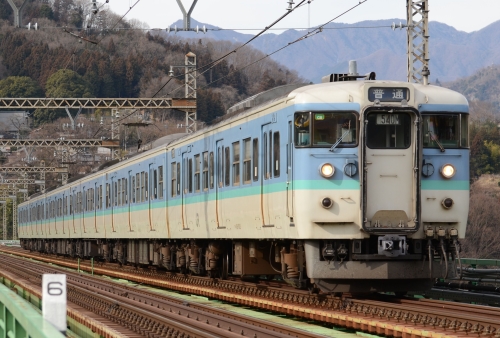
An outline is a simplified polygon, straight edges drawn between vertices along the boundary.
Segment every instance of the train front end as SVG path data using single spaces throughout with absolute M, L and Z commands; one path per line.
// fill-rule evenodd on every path
M 331 292 L 402 291 L 429 289 L 435 278 L 450 276 L 455 272 L 455 263 L 459 255 L 459 239 L 464 237 L 467 220 L 469 192 L 468 173 L 469 158 L 468 145 L 468 103 L 462 95 L 439 87 L 418 85 L 400 82 L 366 81 L 347 81 L 307 87 L 297 93 L 294 100 L 296 109 L 294 117 L 295 138 L 293 182 L 294 196 L 293 214 L 299 237 L 303 239 L 307 276 L 321 290 Z

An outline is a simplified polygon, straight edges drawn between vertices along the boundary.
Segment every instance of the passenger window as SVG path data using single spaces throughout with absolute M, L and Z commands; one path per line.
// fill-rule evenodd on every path
M 131 189 L 132 203 L 135 203 L 136 201 L 135 190 L 136 192 L 136 181 L 135 176 L 132 176 L 131 181 Z
M 201 181 L 200 183 L 201 175 L 201 171 L 200 173 L 201 167 L 200 156 L 199 154 L 194 156 L 194 167 L 195 165 L 194 172 L 194 177 L 195 191 L 198 192 L 200 191 Z
M 210 184 L 210 189 L 213 189 L 214 187 L 214 153 L 212 152 L 210 152 L 209 165 Z
M 232 163 L 233 175 L 233 185 L 236 185 L 235 186 L 240 184 L 240 143 L 239 141 L 232 144 L 233 152 L 233 159 Z
M 191 193 L 193 192 L 193 159 L 190 158 L 188 161 L 188 192 Z
M 148 171 L 144 172 L 144 190 L 143 201 L 147 201 L 149 197 L 149 188 L 150 184 L 148 176 Z
M 258 180 L 258 175 L 259 155 L 259 143 L 257 138 L 254 138 L 253 141 L 253 180 L 256 181 Z
M 251 151 L 251 139 L 249 138 L 244 140 L 243 141 L 243 183 L 248 185 L 251 181 L 251 160 L 252 156 Z
M 204 191 L 208 190 L 209 182 L 209 173 L 208 152 L 204 152 L 202 155 L 203 159 L 203 164 L 202 171 L 203 169 L 202 179 L 202 183 L 203 189 Z
M 263 159 L 264 160 L 263 167 L 263 171 L 264 179 L 268 179 L 268 170 L 267 172 L 268 164 L 268 146 L 267 133 L 264 133 L 263 138 L 263 152 L 264 150 Z
M 176 162 L 172 162 L 174 163 L 171 163 L 171 195 L 172 197 L 176 196 L 177 188 L 177 167 Z
M 180 195 L 181 190 L 179 189 L 181 189 L 180 185 L 180 181 L 181 177 L 180 179 L 181 172 L 180 163 L 177 163 L 177 171 L 176 169 L 177 175 L 177 195 Z
M 224 157 L 225 155 L 225 185 L 228 186 L 230 185 L 230 148 L 228 147 L 226 147 Z
M 163 178 L 164 176 L 163 170 L 163 166 L 159 166 L 158 169 L 158 190 L 157 195 L 159 199 L 163 199 L 164 180 Z
M 280 173 L 280 137 L 279 132 L 275 132 L 274 134 L 273 141 L 273 148 L 274 152 L 273 153 L 273 173 L 274 177 L 279 177 Z

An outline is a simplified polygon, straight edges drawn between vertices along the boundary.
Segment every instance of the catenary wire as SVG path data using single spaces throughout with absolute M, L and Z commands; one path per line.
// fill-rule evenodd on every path
M 311 31 L 299 38 L 276 50 L 269 54 L 267 54 L 259 59 L 250 63 L 219 78 L 209 83 L 204 86 L 198 89 L 202 89 L 206 88 L 212 84 L 225 78 L 233 74 L 249 67 L 271 56 L 292 45 L 307 38 L 322 32 L 324 26 L 328 24 L 346 14 L 362 4 L 369 0 L 362 0 L 357 4 L 325 23 L 315 28 Z M 182 88 L 182 86 L 176 88 L 166 95 L 167 96 L 172 93 Z M 201 75 L 207 71 L 200 73 L 197 77 L 201 76 Z

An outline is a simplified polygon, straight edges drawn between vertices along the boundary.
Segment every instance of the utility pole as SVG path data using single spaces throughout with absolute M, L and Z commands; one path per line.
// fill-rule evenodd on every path
M 185 55 L 185 64 L 181 66 L 177 65 L 170 66 L 169 76 L 173 77 L 174 73 L 173 68 L 184 68 L 185 78 L 185 99 L 194 99 L 194 102 L 196 102 L 197 81 L 196 80 L 197 76 L 196 73 L 196 54 L 190 52 Z M 195 109 L 183 109 L 186 113 L 186 133 L 191 133 L 195 132 L 197 128 L 196 124 L 197 118 L 196 107 L 192 107 Z
M 412 82 L 427 85 L 430 73 L 429 66 L 429 42 L 428 19 L 428 15 L 429 11 L 428 6 L 428 0 L 407 0 L 407 30 L 408 78 L 408 82 Z

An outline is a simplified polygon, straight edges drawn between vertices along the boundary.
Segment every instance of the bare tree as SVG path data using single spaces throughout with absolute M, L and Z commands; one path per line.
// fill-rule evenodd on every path
M 462 244 L 463 256 L 473 258 L 495 259 L 500 258 L 500 231 L 498 231 L 498 220 L 500 219 L 499 196 L 499 191 L 500 177 L 491 175 L 483 175 L 480 180 L 474 183 L 471 188 L 469 215 L 466 237 Z

